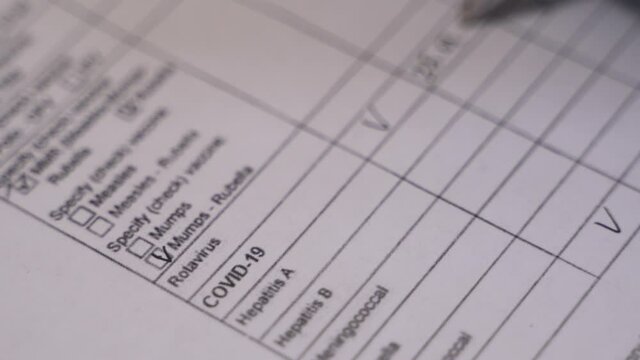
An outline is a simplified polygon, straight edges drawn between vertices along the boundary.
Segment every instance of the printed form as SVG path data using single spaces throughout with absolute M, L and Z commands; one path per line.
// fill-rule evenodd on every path
M 2 245 L 0 268 L 0 358 L 5 359 L 518 359 L 640 359 L 640 15 L 632 6 L 605 0 L 566 1 L 550 11 L 526 12 L 502 22 L 468 25 L 459 22 L 459 3 L 447 0 L 2 0 L 0 6 L 0 213 Z

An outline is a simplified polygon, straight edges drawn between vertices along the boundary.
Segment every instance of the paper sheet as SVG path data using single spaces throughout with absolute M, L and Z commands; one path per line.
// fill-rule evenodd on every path
M 490 24 L 464 25 L 458 21 L 458 3 L 446 0 L 56 0 L 3 0 L 0 5 L 0 211 L 3 250 L 0 265 L 0 359 L 640 359 L 640 163 L 640 18 L 634 9 L 615 1 L 568 1 L 547 12 L 530 12 Z

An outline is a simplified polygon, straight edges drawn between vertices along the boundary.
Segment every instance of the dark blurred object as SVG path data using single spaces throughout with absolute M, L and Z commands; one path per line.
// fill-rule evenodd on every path
M 551 7 L 559 3 L 574 1 L 582 1 L 580 0 L 464 0 L 462 8 L 462 17 L 464 21 L 471 22 L 483 20 L 501 18 L 517 12 Z M 616 0 L 615 2 L 625 7 L 630 11 L 640 14 L 640 0 Z
M 508 14 L 519 11 L 526 10 L 530 8 L 551 6 L 555 3 L 560 2 L 560 0 L 465 0 L 462 9 L 462 16 L 465 21 L 469 21 L 471 22 L 484 19 L 501 17 Z

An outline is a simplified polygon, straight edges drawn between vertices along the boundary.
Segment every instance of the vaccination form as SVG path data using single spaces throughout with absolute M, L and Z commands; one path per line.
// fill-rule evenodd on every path
M 421 359 L 455 360 L 640 359 L 640 14 L 630 3 L 602 0 L 577 0 L 558 3 L 555 9 L 525 12 L 498 22 L 462 24 L 457 1 L 444 0 L 0 0 L 0 359 Z

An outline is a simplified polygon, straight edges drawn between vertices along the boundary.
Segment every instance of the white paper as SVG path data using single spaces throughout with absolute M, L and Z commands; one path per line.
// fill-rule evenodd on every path
M 525 12 L 496 23 L 461 25 L 456 2 L 436 0 L 142 0 L 3 0 L 0 4 L 0 209 L 3 248 L 0 263 L 0 359 L 640 359 L 639 231 L 640 227 L 640 48 L 637 10 L 618 2 L 589 0 L 566 2 L 547 12 Z

